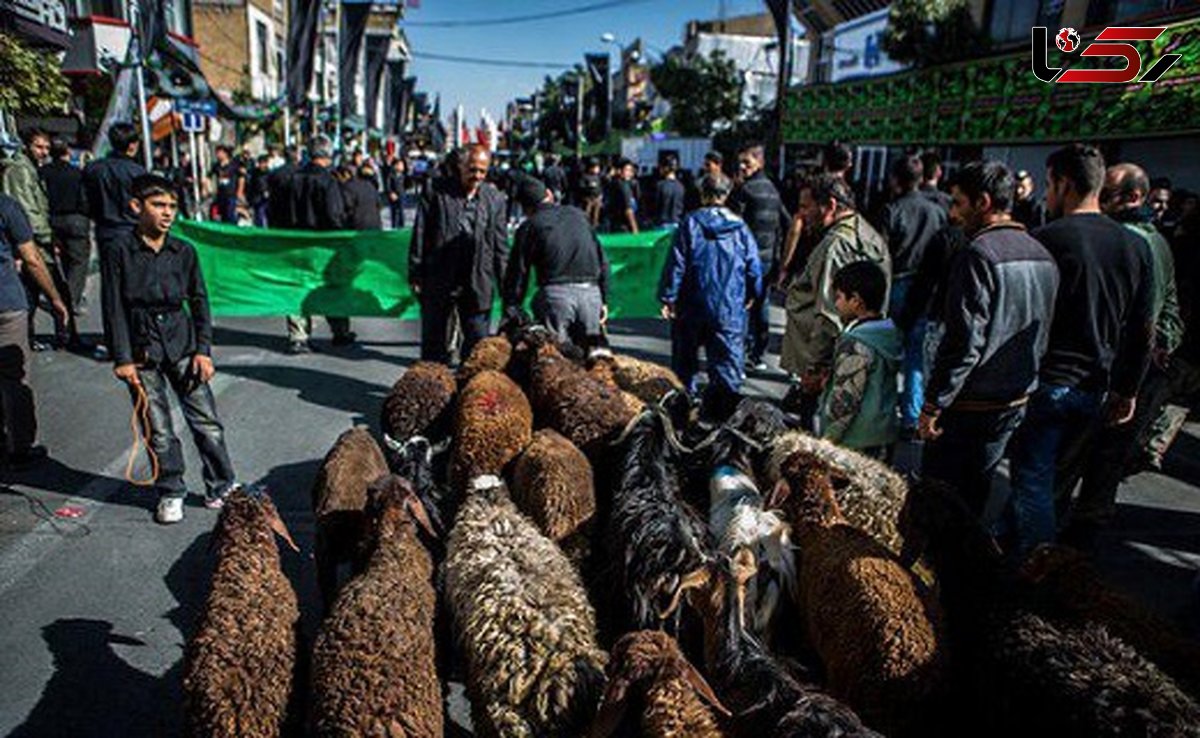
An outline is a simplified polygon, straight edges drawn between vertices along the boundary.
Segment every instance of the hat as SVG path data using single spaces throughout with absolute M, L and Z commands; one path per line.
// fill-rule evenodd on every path
M 547 189 L 541 181 L 533 177 L 527 176 L 522 178 L 517 187 L 516 192 L 516 200 L 522 206 L 528 208 L 533 208 L 544 201 L 547 193 Z

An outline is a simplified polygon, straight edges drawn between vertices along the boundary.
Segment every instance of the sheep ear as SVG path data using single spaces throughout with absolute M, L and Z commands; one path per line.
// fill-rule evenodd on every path
M 437 539 L 438 535 L 428 515 L 422 502 L 414 496 L 409 496 L 405 501 L 405 507 L 419 526 L 423 528 L 428 535 L 432 538 Z
M 610 681 L 603 697 L 601 705 L 589 733 L 589 738 L 607 738 L 615 733 L 622 721 L 626 712 L 627 705 L 626 696 L 628 684 L 625 678 L 615 678 Z
M 399 453 L 404 449 L 404 445 L 394 439 L 389 435 L 385 433 L 383 436 L 385 446 L 391 451 L 395 453 Z
M 678 585 L 667 608 L 659 613 L 660 620 L 665 620 L 671 617 L 678 609 L 682 599 L 686 592 L 703 587 L 709 582 L 710 572 L 706 565 L 685 575 Z
M 697 694 L 725 717 L 732 717 L 732 713 L 720 701 L 708 683 L 691 662 L 683 661 L 684 675 Z
M 766 509 L 772 509 L 778 508 L 791 496 L 791 490 L 790 485 L 786 479 L 782 478 L 777 481 L 766 501 Z
M 268 510 L 267 517 L 267 521 L 270 528 L 273 532 L 281 537 L 290 547 L 295 552 L 299 553 L 300 549 L 294 541 L 284 522 L 275 510 Z

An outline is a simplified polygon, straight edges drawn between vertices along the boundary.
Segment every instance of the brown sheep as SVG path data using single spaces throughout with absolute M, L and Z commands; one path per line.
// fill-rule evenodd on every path
M 321 627 L 315 646 L 313 658 L 313 725 L 315 736 L 373 735 L 410 738 L 441 738 L 443 727 L 443 702 L 435 661 L 434 626 L 436 606 L 431 555 L 418 537 L 417 525 L 430 532 L 430 523 L 409 481 L 391 474 L 376 481 L 370 489 L 369 517 L 374 549 L 366 569 L 346 585 Z
M 591 733 L 591 738 L 608 738 L 625 724 L 645 738 L 721 738 L 723 734 L 709 706 L 725 716 L 729 715 L 703 677 L 685 657 L 672 637 L 660 631 L 643 630 L 626 634 L 614 645 L 607 671 L 609 683 Z M 639 706 L 640 714 L 629 714 L 630 702 Z
M 593 361 L 591 366 L 588 370 L 588 374 L 603 383 L 610 388 L 620 393 L 623 402 L 632 413 L 639 414 L 645 409 L 646 403 L 634 394 L 620 387 L 615 378 L 615 369 L 610 354 L 604 353 L 598 355 L 593 354 Z
M 403 442 L 414 436 L 423 436 L 436 443 L 447 435 L 457 386 L 453 372 L 443 364 L 431 362 L 418 362 L 411 367 L 398 379 L 385 399 L 381 414 L 381 428 L 387 436 L 399 442 Z
M 799 453 L 814 455 L 829 465 L 836 474 L 838 483 L 833 489 L 837 502 L 850 524 L 868 533 L 898 555 L 902 546 L 902 538 L 898 529 L 897 520 L 906 498 L 908 486 L 902 477 L 884 463 L 833 443 L 799 431 L 793 431 L 779 436 L 772 442 L 766 482 L 762 489 L 771 489 L 781 477 L 781 467 L 793 455 Z
M 1194 696 L 1200 696 L 1200 645 L 1180 634 L 1176 628 L 1103 580 L 1085 555 L 1069 547 L 1047 544 L 1034 550 L 1021 568 L 1024 578 L 1032 583 L 1047 616 L 1056 621 L 1064 621 L 1077 626 L 1092 624 L 1104 626 L 1111 634 L 1123 640 L 1138 650 L 1140 654 L 1158 666 Z
M 614 385 L 636 397 L 644 403 L 655 404 L 672 391 L 684 391 L 684 385 L 672 370 L 658 364 L 621 354 L 615 354 L 606 350 L 597 350 L 590 355 L 591 369 L 594 373 L 601 372 L 611 377 Z
M 296 548 L 273 503 L 266 496 L 237 490 L 228 496 L 213 534 L 217 556 L 211 587 L 195 634 L 186 646 L 183 685 L 186 736 L 260 738 L 280 736 L 292 692 L 297 652 L 297 632 L 300 615 L 295 591 L 281 570 L 279 553 L 274 538 L 277 533 Z
M 585 527 L 593 518 L 596 512 L 596 501 L 592 469 L 586 457 L 568 440 L 552 429 L 542 429 L 533 434 L 532 441 L 515 463 L 513 470 L 512 498 L 521 511 L 528 515 L 546 536 L 562 545 L 569 538 L 586 537 Z
M 544 345 L 539 350 L 531 369 L 530 398 L 540 425 L 550 427 L 558 431 L 593 459 L 600 453 L 605 442 L 619 434 L 636 416 L 624 400 L 620 391 L 606 385 L 578 365 L 565 358 L 553 345 Z
M 472 379 L 462 391 L 455 422 L 454 437 L 450 467 L 451 495 L 460 496 L 467 482 L 474 477 L 487 474 L 500 476 L 508 465 L 531 441 L 533 416 L 528 399 L 516 384 L 506 376 L 493 370 L 485 370 Z
M 382 450 L 366 428 L 358 427 L 342 433 L 327 454 L 314 482 L 311 495 L 316 528 L 315 553 L 318 583 L 323 602 L 326 608 L 332 605 L 338 586 L 338 566 L 349 562 L 355 571 L 361 568 L 363 557 L 361 546 L 364 536 L 364 511 L 367 501 L 367 488 L 375 480 L 388 473 L 389 469 Z
M 846 523 L 834 498 L 830 466 L 812 454 L 792 454 L 780 469 L 782 477 L 773 495 L 793 527 L 798 563 L 798 603 L 802 611 L 808 641 L 824 666 L 830 691 L 850 704 L 867 724 L 887 734 L 913 728 L 915 721 L 923 717 L 923 706 L 940 693 L 947 661 L 941 611 L 936 601 L 923 595 L 911 573 L 901 565 L 895 555 L 864 532 Z
M 513 345 L 506 336 L 502 335 L 484 337 L 476 344 L 471 353 L 459 367 L 457 375 L 459 385 L 465 387 L 467 383 L 482 371 L 489 370 L 503 373 L 507 371 L 513 352 Z

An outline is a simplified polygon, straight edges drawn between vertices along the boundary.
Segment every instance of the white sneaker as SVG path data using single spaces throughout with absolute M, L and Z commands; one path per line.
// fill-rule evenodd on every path
M 156 512 L 155 519 L 158 523 L 165 525 L 177 523 L 182 521 L 184 516 L 184 502 L 183 498 L 177 497 L 165 497 L 159 500 Z

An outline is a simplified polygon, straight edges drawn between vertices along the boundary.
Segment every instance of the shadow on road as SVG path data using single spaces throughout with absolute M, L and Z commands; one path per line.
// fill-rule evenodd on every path
M 115 504 L 153 510 L 155 503 L 154 495 L 123 494 L 120 488 L 128 486 L 123 479 L 98 475 L 92 472 L 72 468 L 53 457 L 27 470 L 6 472 L 5 481 L 15 484 L 68 496 L 75 496 Z M 99 480 L 103 484 L 93 484 Z
M 373 360 L 406 366 L 415 360 L 377 350 L 375 347 L 419 348 L 419 341 L 398 340 L 394 341 L 360 340 L 353 345 L 346 347 L 333 347 L 327 342 L 320 345 L 321 352 L 334 357 L 358 360 Z M 214 327 L 214 345 L 255 348 L 285 355 L 288 345 L 285 327 L 281 318 L 279 334 L 272 334 L 242 330 L 221 326 Z
M 320 370 L 293 366 L 251 366 L 229 365 L 222 368 L 226 373 L 276 387 L 289 388 L 297 391 L 302 401 L 354 414 L 353 423 L 377 426 L 382 401 L 390 387 Z
M 24 723 L 9 734 L 10 738 L 43 738 L 47 736 L 72 736 L 76 738 L 119 736 L 177 735 L 179 722 L 175 711 L 162 709 L 164 705 L 178 705 L 181 665 L 177 664 L 161 677 L 149 675 L 131 666 L 115 651 L 113 647 L 147 647 L 143 641 L 113 632 L 112 624 L 103 620 L 80 619 L 60 619 L 42 628 L 42 633 L 53 659 L 55 672 L 46 685 L 40 700 Z
M 1189 433 L 1181 432 L 1168 452 L 1164 460 L 1163 473 L 1177 480 L 1194 487 L 1200 486 L 1200 440 Z

